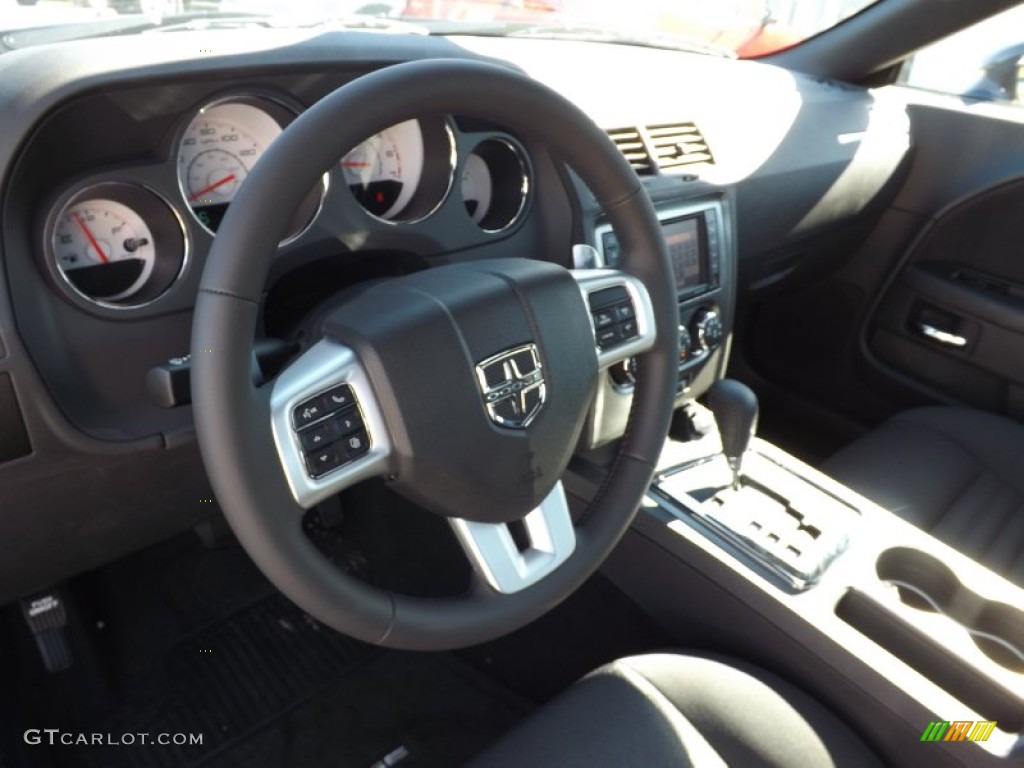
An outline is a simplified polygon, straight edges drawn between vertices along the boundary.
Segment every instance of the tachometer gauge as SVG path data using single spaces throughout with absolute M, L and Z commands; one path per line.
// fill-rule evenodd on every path
M 424 141 L 419 121 L 410 120 L 384 130 L 362 143 L 346 155 L 341 162 L 344 178 L 356 200 L 370 213 L 380 218 L 390 220 L 397 218 L 409 204 L 418 189 L 424 168 Z
M 183 271 L 187 253 L 187 243 L 180 218 L 164 199 L 147 188 L 134 184 L 115 182 L 104 182 L 79 189 L 76 193 L 59 199 L 46 219 L 44 238 L 47 266 L 58 284 L 74 299 L 107 308 L 120 309 L 139 307 L 157 298 L 173 284 Z
M 108 199 L 90 199 L 75 204 L 65 209 L 58 219 L 53 232 L 52 246 L 57 267 L 74 288 L 90 298 L 116 302 L 135 295 L 152 274 L 155 262 L 154 238 L 145 221 L 127 205 Z
M 231 201 L 252 167 L 270 144 L 282 131 L 281 125 L 265 111 L 250 104 L 238 102 L 224 102 L 212 105 L 200 111 L 188 126 L 180 142 L 178 154 L 178 176 L 180 185 L 190 207 L 200 222 L 211 231 L 216 231 Z

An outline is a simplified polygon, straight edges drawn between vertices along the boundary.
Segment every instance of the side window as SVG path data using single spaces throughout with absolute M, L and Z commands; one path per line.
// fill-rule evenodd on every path
M 1005 102 L 1024 106 L 1024 5 L 1013 8 L 972 26 L 917 52 L 904 66 L 900 81 L 909 86 L 983 100 Z

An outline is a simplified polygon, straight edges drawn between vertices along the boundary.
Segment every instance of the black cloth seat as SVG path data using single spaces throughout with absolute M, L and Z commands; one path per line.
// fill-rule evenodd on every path
M 633 767 L 727 766 L 797 768 L 804 766 L 881 766 L 876 755 L 835 716 L 814 699 L 771 673 L 738 663 L 669 653 L 630 657 L 608 664 L 586 677 L 545 706 L 471 763 L 474 768 L 572 768 Z
M 845 448 L 821 465 L 824 472 L 1015 583 L 1024 586 L 1024 424 L 973 409 L 940 406 L 915 409 L 901 413 Z

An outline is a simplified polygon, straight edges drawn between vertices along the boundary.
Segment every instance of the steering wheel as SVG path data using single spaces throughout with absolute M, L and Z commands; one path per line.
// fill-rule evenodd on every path
M 319 101 L 285 129 L 250 173 L 219 228 L 202 276 L 192 328 L 192 387 L 195 421 L 202 457 L 222 510 L 242 545 L 270 580 L 305 611 L 339 631 L 371 643 L 418 650 L 448 649 L 486 641 L 524 625 L 556 605 L 592 574 L 626 530 L 650 481 L 670 422 L 676 386 L 677 347 L 674 284 L 653 205 L 633 171 L 600 128 L 570 102 L 530 78 L 500 65 L 460 60 L 430 60 L 390 66 L 356 79 Z M 367 137 L 402 121 L 426 114 L 453 114 L 484 119 L 537 139 L 584 180 L 617 232 L 622 252 L 619 270 L 568 270 L 547 261 L 494 259 L 438 267 L 379 284 L 330 313 L 321 338 L 266 384 L 253 385 L 253 343 L 266 275 L 291 214 L 328 167 Z M 462 596 L 428 599 L 390 593 L 345 574 L 319 552 L 300 527 L 304 510 L 351 485 L 376 475 L 431 512 L 447 518 L 473 567 L 472 587 Z M 625 436 L 606 479 L 582 516 L 573 522 L 561 481 L 592 402 L 600 371 L 633 355 L 638 358 L 633 405 Z M 621 320 L 612 342 L 595 336 L 608 312 Z

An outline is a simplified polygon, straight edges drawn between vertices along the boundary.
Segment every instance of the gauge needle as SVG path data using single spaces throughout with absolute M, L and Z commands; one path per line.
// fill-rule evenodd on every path
M 110 259 L 105 255 L 97 241 L 85 223 L 77 213 L 73 213 L 72 216 L 85 235 L 91 245 L 97 253 L 103 263 L 107 263 Z
M 236 174 L 233 173 L 217 181 L 194 193 L 187 198 L 190 202 L 209 192 L 236 179 Z
M 365 167 L 369 167 L 371 163 L 367 162 L 363 162 L 347 161 L 341 163 L 342 167 L 348 168 Z

